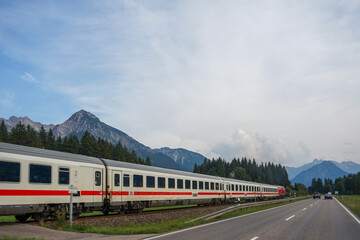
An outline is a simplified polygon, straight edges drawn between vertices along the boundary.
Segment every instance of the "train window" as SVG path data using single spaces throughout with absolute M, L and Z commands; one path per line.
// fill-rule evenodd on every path
M 203 181 L 199 181 L 199 189 L 202 189 L 200 190 L 204 189 L 204 182 Z
M 192 189 L 197 189 L 197 181 L 192 181 Z
M 210 185 L 211 185 L 211 190 L 214 190 L 214 183 L 212 181 Z
M 20 182 L 20 163 L 1 161 L 0 162 L 0 182 Z
M 95 171 L 95 186 L 101 186 L 101 172 L 99 171 Z
M 245 190 L 247 193 L 248 190 L 248 186 L 245 186 Z
M 183 189 L 183 179 L 177 179 L 177 188 L 179 189 Z
M 175 188 L 175 179 L 173 178 L 168 178 L 168 188 Z
M 215 186 L 215 190 L 219 190 L 219 183 L 216 183 Z
M 133 187 L 143 187 L 143 176 L 141 175 L 135 175 L 134 173 L 133 178 Z
M 51 183 L 51 166 L 42 165 L 30 164 L 30 173 L 29 182 L 32 183 Z
M 224 190 L 224 186 L 221 182 L 220 186 L 220 190 Z
M 205 190 L 209 190 L 209 182 L 205 182 Z
M 236 185 L 236 189 L 234 190 L 239 191 L 239 188 L 238 187 L 240 186 Z
M 158 188 L 165 188 L 165 178 L 163 177 L 158 177 Z
M 185 188 L 187 189 L 191 189 L 191 184 L 190 180 L 185 180 Z
M 153 176 L 147 176 L 146 179 L 146 187 L 149 188 L 155 188 L 155 177 Z
M 68 185 L 69 183 L 69 176 L 70 176 L 69 172 L 69 168 L 59 168 L 59 184 L 64 184 Z
M 114 186 L 115 186 L 119 187 L 120 185 L 120 174 L 114 174 Z
M 231 186 L 231 191 L 234 191 L 235 189 L 235 187 L 233 183 Z
M 123 186 L 125 187 L 129 187 L 130 185 L 130 178 L 129 174 L 124 174 L 123 177 Z

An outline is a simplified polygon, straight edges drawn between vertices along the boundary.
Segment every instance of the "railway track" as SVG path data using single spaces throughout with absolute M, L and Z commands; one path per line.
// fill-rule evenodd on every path
M 238 204 L 227 204 L 215 206 L 195 206 L 178 208 L 162 209 L 158 209 L 149 211 L 145 211 L 140 213 L 129 213 L 121 214 L 111 213 L 107 215 L 101 215 L 81 216 L 73 219 L 73 224 L 80 224 L 102 226 L 123 226 L 127 224 L 147 223 L 165 220 L 183 218 L 197 216 L 211 215 L 217 212 L 221 212 L 228 211 L 225 209 L 233 209 L 241 207 L 250 207 L 256 205 L 266 204 L 270 204 L 276 202 L 281 202 L 285 199 L 281 199 L 279 200 L 270 200 L 258 202 L 254 202 Z M 47 225 L 56 225 L 57 219 L 47 219 L 46 222 Z M 0 224 L 1 225 L 11 224 L 15 224 L 18 222 L 4 222 Z M 39 224 L 33 220 L 29 220 L 26 224 Z

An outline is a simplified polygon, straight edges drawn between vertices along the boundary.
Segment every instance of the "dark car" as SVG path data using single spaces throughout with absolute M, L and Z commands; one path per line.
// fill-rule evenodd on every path
M 316 198 L 320 199 L 321 198 L 321 194 L 317 192 L 314 192 L 313 197 L 314 200 Z
M 332 194 L 328 193 L 329 194 L 325 194 L 324 197 L 325 201 L 327 199 L 331 199 L 332 201 Z

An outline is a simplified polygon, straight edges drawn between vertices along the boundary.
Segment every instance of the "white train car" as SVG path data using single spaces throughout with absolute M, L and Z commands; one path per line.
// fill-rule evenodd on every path
M 74 213 L 103 208 L 103 201 L 105 194 L 105 167 L 101 160 L 94 158 L 78 155 L 64 153 L 3 143 L 0 143 L 0 215 L 15 215 L 19 221 L 24 221 L 32 215 L 37 220 L 44 218 L 53 213 L 60 208 L 67 208 L 69 201 L 69 186 L 73 185 L 79 190 L 73 199 L 75 206 Z
M 110 160 L 103 160 L 107 167 L 108 171 L 108 195 L 110 210 L 122 212 L 129 210 L 135 210 L 140 211 L 145 207 L 165 206 L 172 205 L 201 204 L 221 203 L 224 198 L 223 180 L 219 177 L 205 175 L 155 167 L 135 164 Z
M 229 179 L 225 178 L 224 180 L 226 187 L 227 195 L 227 202 L 230 202 L 239 201 L 242 199 L 249 200 L 261 198 L 262 194 L 261 189 L 261 185 L 260 183 L 245 181 L 233 179 Z

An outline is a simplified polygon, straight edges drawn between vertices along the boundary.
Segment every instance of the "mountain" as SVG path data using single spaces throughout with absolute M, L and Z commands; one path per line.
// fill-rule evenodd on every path
M 313 178 L 317 178 L 315 179 L 321 178 L 324 183 L 324 178 L 329 178 L 334 180 L 339 177 L 342 177 L 349 174 L 350 173 L 346 172 L 335 165 L 333 162 L 329 161 L 323 161 L 323 162 L 299 173 L 295 178 L 291 180 L 291 182 L 294 186 L 295 183 L 303 183 L 306 187 L 310 186 Z
M 327 160 L 322 160 L 314 159 L 313 162 L 309 163 L 299 167 L 286 167 L 287 172 L 288 172 L 289 179 L 293 179 L 294 178 L 301 172 L 311 168 L 312 167 L 322 163 Z M 346 172 L 354 174 L 360 171 L 360 164 L 350 161 L 344 161 L 340 163 L 335 161 L 330 161 L 333 163 L 338 167 Z
M 198 165 L 202 164 L 205 158 L 204 156 L 198 153 L 194 152 L 184 149 L 180 148 L 176 149 L 171 149 L 167 147 L 166 147 L 158 149 L 154 149 L 156 152 L 164 154 L 171 158 L 177 163 L 183 167 L 186 171 L 188 171 L 192 172 L 194 168 L 194 164 L 196 163 Z
M 23 124 L 27 125 L 25 126 L 29 125 L 34 128 L 35 131 L 40 131 L 41 126 L 43 125 L 46 131 L 47 130 L 54 128 L 56 126 L 53 124 L 48 124 L 50 125 L 42 124 L 39 122 L 35 122 L 28 118 L 27 116 L 23 117 L 17 117 L 13 116 L 8 119 L 0 118 L 0 122 L 3 121 L 8 129 L 9 130 L 14 127 L 20 122 Z
M 139 158 L 146 159 L 147 155 L 150 157 L 152 165 L 155 166 L 179 170 L 184 170 L 184 168 L 178 164 L 171 158 L 161 153 L 157 152 L 146 146 L 140 143 L 125 133 L 102 122 L 93 114 L 84 110 L 80 110 L 74 114 L 67 120 L 64 123 L 56 125 L 44 125 L 44 128 L 52 129 L 55 137 L 63 137 L 73 135 L 77 135 L 80 139 L 86 131 L 97 138 L 102 138 L 116 145 L 120 141 L 122 145 L 130 151 L 134 150 Z M 34 122 L 27 117 L 21 118 L 12 117 L 8 120 L 4 120 L 8 128 L 14 127 L 20 121 L 24 124 L 28 124 L 36 130 L 38 131 L 41 127 L 42 123 Z
M 343 170 L 350 173 L 355 174 L 359 172 L 360 170 L 360 164 L 355 163 L 351 161 L 344 161 L 340 163 L 336 162 L 337 161 L 332 161 L 333 163 Z
M 299 173 L 308 169 L 323 162 L 323 160 L 314 159 L 313 162 L 309 163 L 299 167 L 286 167 L 286 168 L 288 175 L 289 179 L 292 179 L 298 175 Z

